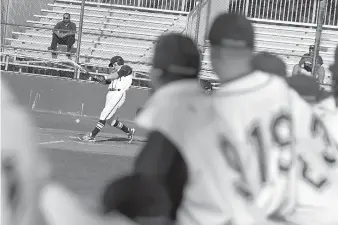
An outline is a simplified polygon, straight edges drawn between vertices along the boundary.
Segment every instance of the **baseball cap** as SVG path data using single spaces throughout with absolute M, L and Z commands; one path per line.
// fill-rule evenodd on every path
M 262 71 L 268 73 L 272 73 L 284 78 L 287 76 L 286 65 L 282 59 L 276 55 L 263 51 L 264 52 L 260 52 L 253 57 L 252 64 L 253 69 Z
M 244 16 L 237 14 L 227 13 L 223 13 L 216 17 L 215 21 L 213 23 L 209 33 L 209 40 L 212 45 L 216 45 L 234 48 L 239 48 L 248 47 L 253 49 L 255 40 L 254 29 L 251 22 Z
M 334 61 L 332 65 L 331 64 L 329 68 L 332 74 L 334 86 L 333 87 L 333 91 L 334 95 L 338 102 L 338 44 L 335 50 Z
M 171 34 L 166 34 L 158 38 L 155 48 L 153 59 L 153 68 L 158 71 L 157 75 L 163 75 L 165 71 L 174 74 L 191 77 L 195 77 L 197 76 L 201 66 L 201 63 L 199 51 L 196 45 L 191 38 L 178 33 L 169 33 Z
M 300 95 L 306 100 L 311 103 L 312 103 L 316 102 L 320 93 L 320 88 L 316 78 L 307 76 L 305 75 L 296 75 L 298 76 L 294 76 L 287 78 L 288 84 Z

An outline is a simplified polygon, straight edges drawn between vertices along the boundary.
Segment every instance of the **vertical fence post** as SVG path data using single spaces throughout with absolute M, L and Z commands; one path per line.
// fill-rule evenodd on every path
M 312 76 L 317 77 L 317 71 L 316 67 L 317 57 L 319 55 L 320 45 L 320 41 L 322 32 L 322 28 L 325 21 L 325 17 L 327 5 L 327 1 L 329 0 L 320 0 L 318 10 L 317 25 L 316 30 L 314 54 L 312 65 Z
M 199 43 L 199 38 L 200 22 L 201 16 L 202 6 L 203 0 L 198 0 L 197 3 L 198 1 L 198 5 L 195 7 L 200 7 L 198 8 L 197 17 L 196 25 L 195 34 L 195 38 L 194 36 L 197 46 Z
M 208 1 L 207 4 L 208 4 L 207 9 L 206 24 L 204 38 L 203 44 L 204 48 L 206 46 L 206 42 L 208 38 L 208 36 L 210 25 L 212 22 L 211 20 L 210 22 L 211 6 L 211 0 L 206 0 Z
M 2 24 L 1 27 L 3 27 L 3 33 L 1 33 L 1 43 L 4 44 L 5 44 L 5 39 L 7 36 L 8 29 L 7 26 L 8 26 L 7 23 L 9 23 L 8 19 L 10 14 L 9 12 L 10 6 L 9 8 L 10 2 L 10 0 L 8 0 L 6 1 L 7 5 L 5 5 L 6 8 L 4 13 L 3 11 L 1 12 L 2 16 L 1 14 L 1 19 L 4 19 L 6 24 Z M 3 8 L 5 6 L 1 6 L 2 10 Z M 2 5 L 4 2 L 5 1 L 2 1 Z
M 186 10 L 186 0 L 182 0 L 180 9 L 179 10 L 183 12 L 187 11 Z
M 77 65 L 79 62 L 80 54 L 81 40 L 82 36 L 83 22 L 84 15 L 85 1 L 87 0 L 82 0 L 81 7 L 80 17 L 79 26 L 78 35 L 77 48 L 75 62 Z M 76 68 L 74 72 L 74 79 L 79 79 L 80 70 L 79 72 L 77 68 Z

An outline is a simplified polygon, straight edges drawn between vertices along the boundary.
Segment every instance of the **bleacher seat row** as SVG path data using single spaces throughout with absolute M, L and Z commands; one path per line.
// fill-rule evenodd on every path
M 186 12 L 160 11 L 148 8 L 143 9 L 127 6 L 112 5 L 94 2 L 86 2 L 80 56 L 80 62 L 83 63 L 107 65 L 110 58 L 114 55 L 120 55 L 137 70 L 141 72 L 148 72 L 150 68 L 151 57 L 152 57 L 154 43 L 158 36 L 167 32 L 182 32 L 186 25 L 188 15 Z M 27 28 L 25 32 L 13 32 L 13 37 L 5 40 L 12 46 L 6 50 L 7 52 L 25 54 L 30 57 L 36 56 L 44 58 L 51 58 L 50 52 L 37 52 L 40 50 L 46 50 L 50 45 L 52 32 L 46 28 L 52 29 L 57 22 L 62 20 L 62 14 L 66 12 L 71 13 L 71 20 L 77 24 L 79 23 L 80 11 L 81 6 L 79 1 L 73 0 L 55 0 L 54 4 L 48 4 L 49 9 L 41 9 L 42 15 L 34 15 L 39 20 L 29 20 L 28 23 L 34 25 L 34 28 Z M 314 28 L 290 26 L 281 24 L 279 25 L 254 21 L 254 24 L 257 36 L 256 51 L 268 51 L 280 55 L 285 61 L 288 67 L 288 71 L 291 72 L 293 65 L 297 63 L 302 55 L 308 51 L 308 46 L 314 43 L 316 30 Z M 337 29 L 324 29 L 322 33 L 321 46 L 321 50 L 320 54 L 323 58 L 324 62 L 324 66 L 326 70 L 333 60 L 333 53 L 335 46 L 338 41 L 338 26 Z M 202 75 L 208 77 L 214 77 L 211 67 L 208 44 L 203 49 Z M 34 49 L 36 50 L 24 50 L 25 48 Z M 67 56 L 59 55 L 61 59 Z M 74 45 L 77 46 L 77 39 Z

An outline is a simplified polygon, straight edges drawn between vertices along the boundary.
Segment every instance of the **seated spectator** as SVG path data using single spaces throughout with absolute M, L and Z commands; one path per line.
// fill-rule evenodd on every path
M 67 52 L 70 52 L 75 42 L 76 26 L 76 24 L 70 21 L 70 14 L 68 13 L 64 13 L 63 17 L 63 21 L 57 23 L 54 28 L 53 31 L 52 41 L 51 46 L 47 49 L 56 51 L 57 47 L 57 44 L 67 45 Z M 56 52 L 51 54 L 56 55 Z M 68 57 L 71 54 L 67 54 Z
M 299 75 L 313 76 L 312 75 L 312 66 L 314 54 L 314 47 L 312 44 L 309 48 L 309 52 L 303 55 L 298 64 L 295 65 L 293 69 L 292 76 Z M 319 81 L 320 84 L 322 84 L 324 80 L 325 76 L 325 70 L 322 65 L 323 65 L 323 60 L 321 56 L 319 54 L 316 60 L 316 66 L 315 64 L 316 69 L 316 73 L 315 76 Z

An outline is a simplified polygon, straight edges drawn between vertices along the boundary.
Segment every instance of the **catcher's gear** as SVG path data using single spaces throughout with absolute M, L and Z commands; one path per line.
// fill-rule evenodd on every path
M 119 77 L 124 77 L 132 74 L 132 69 L 131 67 L 127 65 L 123 65 L 117 73 L 118 73 Z
M 119 65 L 124 65 L 124 59 L 120 56 L 115 56 L 111 58 L 109 65 L 109 67 L 112 67 L 114 63 L 117 63 Z

